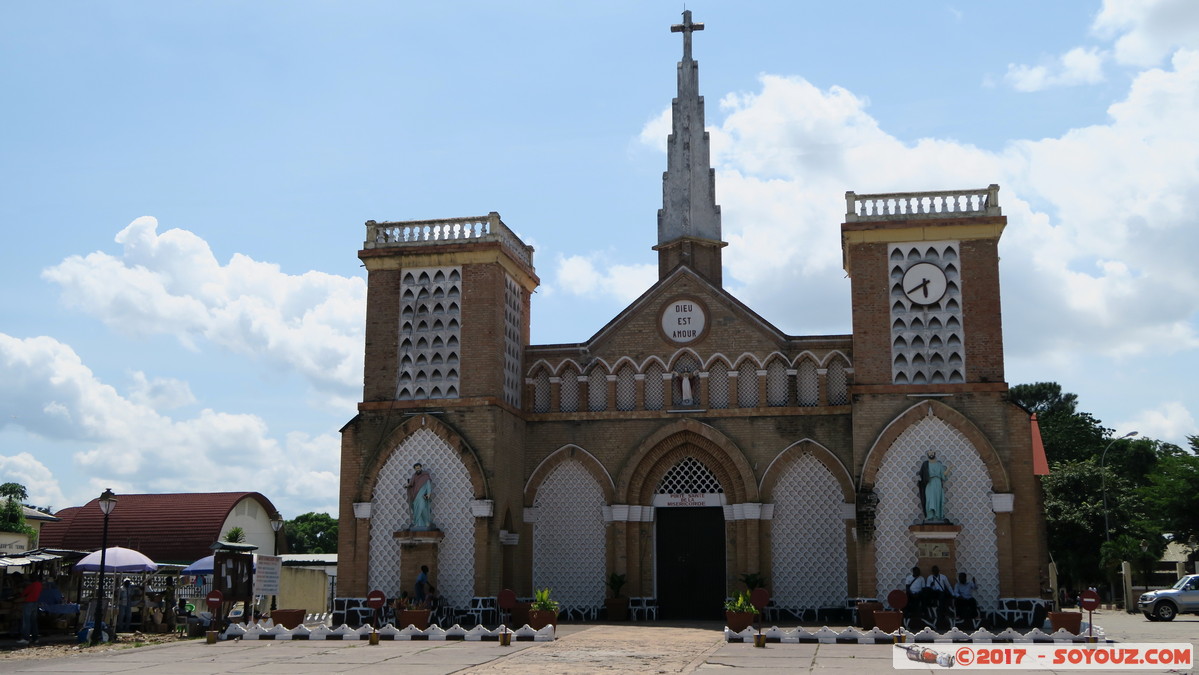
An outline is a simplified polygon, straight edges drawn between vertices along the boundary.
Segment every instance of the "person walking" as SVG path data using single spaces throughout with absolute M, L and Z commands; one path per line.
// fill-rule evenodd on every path
M 132 618 L 132 582 L 130 578 L 125 578 L 117 594 L 118 615 L 116 623 L 116 628 L 117 632 L 128 632 L 131 628 Z
M 43 586 L 40 580 L 35 576 L 30 578 L 20 592 L 20 599 L 23 603 L 21 615 L 21 632 L 19 644 L 35 644 L 40 638 L 38 623 L 38 613 Z

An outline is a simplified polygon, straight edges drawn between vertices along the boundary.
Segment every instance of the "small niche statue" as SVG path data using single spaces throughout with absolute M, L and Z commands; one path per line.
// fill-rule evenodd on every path
M 432 524 L 431 509 L 432 484 L 431 475 L 423 469 L 423 465 L 419 462 L 413 465 L 414 471 L 405 487 L 412 514 L 412 525 L 410 529 L 414 531 L 425 531 L 434 529 Z
M 944 510 L 944 484 L 948 471 L 947 467 L 936 459 L 935 451 L 929 451 L 926 459 L 922 464 L 920 470 L 919 492 L 921 499 L 921 504 L 925 522 L 942 522 L 946 521 Z

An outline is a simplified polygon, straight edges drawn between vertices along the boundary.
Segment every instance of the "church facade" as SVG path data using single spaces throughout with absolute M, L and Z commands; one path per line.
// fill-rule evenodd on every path
M 776 604 L 793 612 L 841 607 L 852 597 L 886 597 L 914 565 L 973 575 L 984 608 L 1004 597 L 1039 597 L 1048 561 L 1029 414 L 1008 400 L 1004 369 L 997 245 L 1006 223 L 998 202 L 999 188 L 896 194 L 847 194 L 842 231 L 843 262 L 852 282 L 852 334 L 796 337 L 782 332 L 722 288 L 721 223 L 691 40 L 698 25 L 684 12 L 683 42 L 658 229 L 659 280 L 594 335 L 574 344 L 530 345 L 530 295 L 539 284 L 531 251 L 498 216 L 398 222 L 368 222 L 360 257 L 369 273 L 364 388 L 358 414 L 342 430 L 339 596 L 410 592 L 422 564 L 430 566 L 429 581 L 454 607 L 509 587 L 523 597 L 546 586 L 566 607 L 601 607 L 609 573 L 626 574 L 625 595 L 656 598 L 662 618 L 716 618 L 745 573 L 764 576 Z M 414 524 L 408 485 L 418 462 L 431 480 L 427 502 L 432 524 Z M 946 470 L 944 480 L 920 481 L 921 467 L 932 456 Z M 935 481 L 937 510 L 929 511 L 925 483 Z

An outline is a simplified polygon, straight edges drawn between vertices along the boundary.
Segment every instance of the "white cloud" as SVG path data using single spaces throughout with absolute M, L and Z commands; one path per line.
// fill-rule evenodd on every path
M 1103 63 L 1107 56 L 1105 52 L 1097 48 L 1075 47 L 1051 63 L 1034 66 L 1009 64 L 1005 79 L 1015 90 L 1023 92 L 1034 92 L 1054 87 L 1093 84 L 1104 80 Z
M 656 264 L 631 265 L 609 264 L 605 255 L 598 253 L 588 256 L 577 255 L 566 257 L 558 256 L 554 271 L 554 282 L 549 292 L 559 292 L 582 297 L 610 297 L 621 303 L 631 302 L 657 281 L 658 268 Z
M 1140 411 L 1133 419 L 1115 424 L 1116 432 L 1120 434 L 1137 429 L 1142 437 L 1162 439 L 1179 439 L 1192 435 L 1199 434 L 1199 427 L 1193 414 L 1180 401 L 1168 401 L 1156 408 Z
M 142 216 L 115 236 L 124 249 L 120 258 L 101 252 L 71 257 L 44 271 L 43 276 L 61 286 L 66 304 L 98 318 L 117 331 L 137 336 L 167 333 L 194 349 L 201 338 L 235 353 L 264 361 L 279 370 L 299 372 L 317 390 L 348 401 L 354 399 L 361 384 L 365 291 L 364 280 L 315 272 L 293 275 L 282 273 L 277 265 L 257 261 L 238 253 L 225 266 L 218 263 L 206 242 L 187 230 L 174 229 L 158 234 L 156 219 Z
M 1122 64 L 1145 67 L 1157 65 L 1178 47 L 1199 47 L 1199 4 L 1191 0 L 1105 0 L 1102 8 L 1092 25 L 1092 32 L 1105 39 L 1116 38 L 1113 52 L 1115 60 Z
M 187 382 L 172 378 L 148 378 L 142 371 L 136 371 L 131 374 L 132 382 L 129 389 L 129 400 L 159 410 L 177 408 L 197 402 Z
M 72 503 L 82 502 L 109 486 L 120 491 L 150 492 L 243 490 L 267 490 L 279 495 L 279 505 L 326 501 L 335 503 L 338 489 L 337 472 L 340 442 L 334 433 L 313 437 L 293 432 L 281 443 L 271 436 L 265 422 L 255 415 L 225 413 L 207 409 L 190 418 L 172 418 L 98 380 L 71 348 L 49 337 L 19 339 L 0 333 L 0 409 L 16 411 L 6 423 L 20 426 L 35 437 L 86 448 L 71 455 L 70 464 L 89 479 L 87 486 L 74 486 L 69 493 Z M 0 458 L 0 468 L 22 467 L 34 485 L 29 493 L 61 505 L 64 497 L 44 465 L 17 457 Z M 135 381 L 137 397 L 143 397 L 144 389 Z
M 0 482 L 15 482 L 24 486 L 28 494 L 27 503 L 43 507 L 58 508 L 67 505 L 65 497 L 58 483 L 45 465 L 27 451 L 10 456 L 0 455 Z

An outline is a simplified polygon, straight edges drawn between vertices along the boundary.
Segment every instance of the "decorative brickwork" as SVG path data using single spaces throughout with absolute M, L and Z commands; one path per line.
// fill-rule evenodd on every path
M 978 580 L 979 586 L 976 596 L 985 607 L 991 605 L 999 595 L 999 589 L 995 515 L 992 511 L 992 485 L 987 467 L 979 453 L 964 434 L 937 417 L 929 416 L 902 431 L 883 456 L 875 485 L 878 500 L 875 543 L 878 586 L 875 590 L 880 598 L 897 588 L 908 571 L 917 561 L 916 544 L 906 528 L 923 520 L 923 511 L 917 496 L 916 481 L 919 469 L 928 452 L 933 451 L 948 470 L 944 486 L 946 516 L 963 528 L 957 542 L 958 570 L 942 570 L 946 575 L 963 570 Z
M 521 360 L 523 344 L 522 335 L 523 313 L 522 291 L 516 280 L 510 275 L 505 275 L 504 354 L 504 400 L 515 408 L 521 407 Z
M 891 284 L 891 305 L 893 380 L 896 384 L 957 383 L 965 381 L 965 374 L 962 320 L 962 280 L 959 268 L 958 242 L 919 242 L 911 244 L 894 244 L 890 246 L 889 265 Z M 944 295 L 937 301 L 930 304 L 917 304 L 910 300 L 903 287 L 904 274 L 910 267 L 921 263 L 929 263 L 942 270 L 946 280 Z
M 841 505 L 845 502 L 843 491 L 829 468 L 810 453 L 803 453 L 783 468 L 772 491 L 775 505 L 771 525 L 773 570 L 771 575 L 773 598 L 780 607 L 810 609 L 841 606 L 848 595 L 848 566 L 844 519 Z
M 444 535 L 439 548 L 435 573 L 439 593 L 450 603 L 464 607 L 473 595 L 474 567 L 474 520 L 469 505 L 474 496 L 471 479 L 457 452 L 430 429 L 419 429 L 398 445 L 379 471 L 371 504 L 369 586 L 384 591 L 388 597 L 397 597 L 402 589 L 410 591 L 415 579 L 400 579 L 402 543 L 392 535 L 411 526 L 411 511 L 404 488 L 411 474 L 414 463 L 421 462 L 430 473 L 433 481 L 433 523 Z
M 534 504 L 538 514 L 534 529 L 533 562 L 533 588 L 551 588 L 553 597 L 566 607 L 599 607 L 604 597 L 605 561 L 605 528 L 602 516 L 604 493 L 593 476 L 581 462 L 572 459 L 556 464 L 541 483 Z
M 396 396 L 397 400 L 416 400 L 448 398 L 457 398 L 459 388 L 461 271 L 459 267 L 419 268 L 405 270 L 401 283 L 399 341 L 399 374 Z

